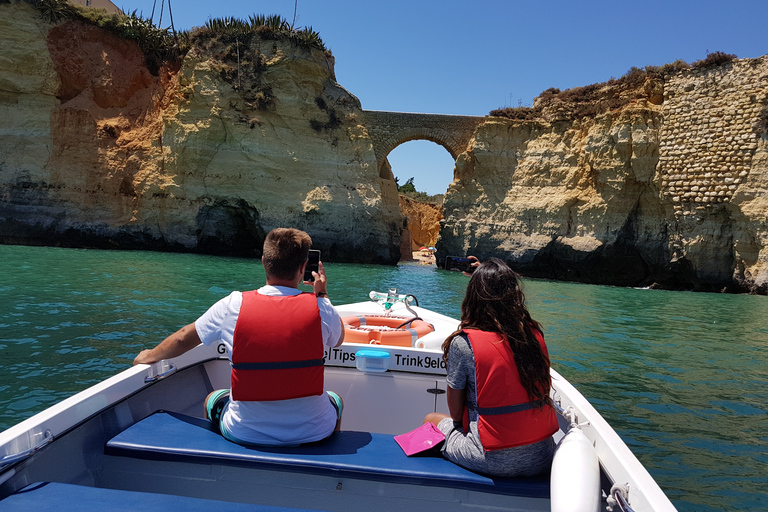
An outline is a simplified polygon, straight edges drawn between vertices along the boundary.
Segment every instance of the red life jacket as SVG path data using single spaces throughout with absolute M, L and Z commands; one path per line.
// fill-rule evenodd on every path
M 324 385 L 324 348 L 320 316 L 316 296 L 310 292 L 292 296 L 268 296 L 252 291 L 242 293 L 242 303 L 233 336 L 231 384 L 232 399 L 240 401 L 270 401 L 290 399 L 322 394 Z
M 476 408 L 478 412 L 478 429 L 481 443 L 486 451 L 490 451 L 531 444 L 545 439 L 553 435 L 559 429 L 555 412 L 552 406 L 546 404 L 539 409 L 539 403 L 530 401 L 526 391 L 521 383 L 511 347 L 504 336 L 500 334 L 472 329 L 463 329 L 469 338 L 475 361 L 477 404 L 469 404 L 464 413 L 464 429 L 466 433 L 469 427 L 468 408 Z M 548 357 L 543 335 L 534 328 L 534 334 L 541 346 L 543 353 Z

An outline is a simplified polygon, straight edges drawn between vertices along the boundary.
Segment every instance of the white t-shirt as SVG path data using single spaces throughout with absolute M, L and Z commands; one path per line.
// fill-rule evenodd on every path
M 231 400 L 222 415 L 222 425 L 232 437 L 244 442 L 262 445 L 292 445 L 321 440 L 333 433 L 337 419 L 336 412 L 327 395 L 319 395 L 279 401 L 239 401 Z M 242 301 L 242 292 L 235 291 L 215 304 L 195 322 L 196 331 L 203 344 L 224 343 L 231 362 L 233 336 Z M 324 346 L 334 347 L 340 338 L 342 328 L 339 316 L 328 298 L 317 298 L 321 321 Z M 295 288 L 267 285 L 257 290 L 260 294 L 274 296 L 298 295 L 301 291 Z

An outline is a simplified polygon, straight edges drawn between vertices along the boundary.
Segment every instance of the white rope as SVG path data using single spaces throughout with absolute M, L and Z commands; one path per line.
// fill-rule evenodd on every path
M 628 484 L 614 484 L 611 488 L 609 494 L 606 498 L 607 507 L 606 508 L 609 512 L 613 512 L 613 507 L 618 505 L 619 510 L 626 512 L 633 512 L 633 509 L 628 506 L 628 492 L 629 494 Z
M 578 425 L 577 420 L 577 416 L 575 408 L 571 405 L 564 411 L 563 415 L 569 422 L 571 427 L 577 427 Z

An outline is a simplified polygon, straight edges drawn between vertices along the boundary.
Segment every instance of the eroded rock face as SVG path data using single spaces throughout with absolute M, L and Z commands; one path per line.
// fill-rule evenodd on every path
M 768 58 L 738 60 L 712 69 L 681 71 L 664 81 L 661 105 L 658 81 L 648 88 L 650 96 L 618 111 L 578 120 L 525 121 L 491 118 L 478 129 L 470 150 L 458 157 L 455 178 L 445 198 L 443 226 L 438 244 L 438 259 L 447 254 L 473 254 L 480 257 L 501 256 L 524 275 L 627 286 L 648 286 L 715 291 L 768 292 L 768 224 Z
M 434 246 L 437 241 L 440 230 L 440 222 L 442 219 L 442 209 L 441 205 L 416 201 L 404 195 L 400 195 L 399 199 L 401 212 L 407 220 L 407 227 L 410 232 L 411 238 L 411 250 L 417 250 L 423 246 Z
M 402 221 L 392 179 L 378 177 L 372 145 L 361 119 L 359 101 L 335 82 L 332 57 L 318 50 L 301 49 L 288 42 L 253 40 L 240 46 L 237 62 L 230 43 L 201 39 L 183 61 L 150 74 L 138 45 L 79 22 L 69 21 L 53 26 L 43 22 L 27 3 L 0 4 L 0 44 L 9 49 L 0 63 L 0 108 L 6 123 L 0 138 L 0 238 L 1 242 L 196 251 L 224 254 L 259 255 L 265 232 L 282 225 L 305 229 L 328 260 L 393 263 L 398 260 Z

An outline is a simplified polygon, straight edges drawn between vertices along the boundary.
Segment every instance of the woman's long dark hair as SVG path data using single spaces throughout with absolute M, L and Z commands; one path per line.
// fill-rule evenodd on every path
M 461 321 L 458 330 L 449 336 L 442 346 L 446 361 L 451 340 L 466 328 L 499 333 L 504 335 L 511 347 L 521 382 L 527 393 L 530 401 L 545 404 L 552 403 L 549 394 L 551 386 L 550 363 L 533 333 L 534 329 L 541 331 L 541 325 L 532 319 L 525 305 L 525 298 L 521 288 L 518 275 L 499 258 L 490 258 L 481 264 L 474 272 L 468 284 L 466 294 L 461 307 Z

